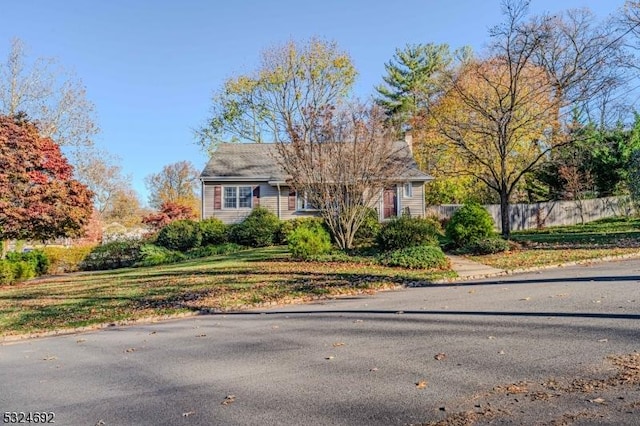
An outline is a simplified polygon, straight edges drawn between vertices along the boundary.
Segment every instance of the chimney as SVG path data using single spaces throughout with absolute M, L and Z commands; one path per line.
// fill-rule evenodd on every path
M 406 131 L 405 134 L 404 139 L 408 146 L 410 152 L 413 156 L 413 140 L 411 131 Z

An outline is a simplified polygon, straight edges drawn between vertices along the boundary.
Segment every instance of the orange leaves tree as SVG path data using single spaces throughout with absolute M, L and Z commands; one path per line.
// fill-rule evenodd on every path
M 58 145 L 51 139 L 40 135 L 35 125 L 27 120 L 24 115 L 19 114 L 13 117 L 0 116 L 0 240 L 21 239 L 47 240 L 59 237 L 76 236 L 82 234 L 82 228 L 88 221 L 92 213 L 92 192 L 72 177 L 72 168 L 62 154 Z
M 465 163 L 463 173 L 473 176 L 483 182 L 498 195 L 501 207 L 501 223 L 503 236 L 508 237 L 510 232 L 509 199 L 524 175 L 530 171 L 543 160 L 550 150 L 566 142 L 553 132 L 556 107 L 553 101 L 552 85 L 548 84 L 544 70 L 530 63 L 524 56 L 528 52 L 524 51 L 518 53 L 511 51 L 516 57 L 500 56 L 482 61 L 473 61 L 462 68 L 454 78 L 448 91 L 431 110 L 434 126 L 446 147 L 454 151 L 457 158 Z

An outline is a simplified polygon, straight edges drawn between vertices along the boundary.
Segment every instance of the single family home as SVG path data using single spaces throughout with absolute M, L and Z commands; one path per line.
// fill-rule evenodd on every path
M 240 222 L 257 206 L 265 207 L 274 213 L 282 220 L 319 214 L 308 204 L 304 196 L 295 192 L 287 182 L 288 177 L 279 165 L 277 145 L 270 143 L 221 143 L 200 175 L 202 200 L 201 215 L 203 219 L 215 217 L 228 224 Z M 424 185 L 433 178 L 420 170 L 415 162 L 409 137 L 407 141 L 394 142 L 394 152 L 398 159 L 407 165 L 395 183 L 384 190 L 373 207 L 378 211 L 380 221 L 403 214 L 408 214 L 415 217 L 425 217 Z

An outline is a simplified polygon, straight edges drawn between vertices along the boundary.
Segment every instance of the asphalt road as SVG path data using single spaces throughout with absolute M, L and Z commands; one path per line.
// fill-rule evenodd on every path
M 57 425 L 397 425 L 426 423 L 441 420 L 453 424 L 485 423 L 504 424 L 640 424 L 640 381 L 611 379 L 619 372 L 607 357 L 640 352 L 640 260 L 631 260 L 565 268 L 488 280 L 404 290 L 261 311 L 207 316 L 4 344 L 0 348 L 0 412 L 54 412 Z

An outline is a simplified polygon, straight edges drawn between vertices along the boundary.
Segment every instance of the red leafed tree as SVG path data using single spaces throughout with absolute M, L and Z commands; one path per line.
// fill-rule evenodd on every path
M 62 154 L 58 145 L 50 138 L 41 136 L 36 126 L 27 120 L 25 116 L 19 114 L 12 117 L 0 116 L 0 240 L 17 239 L 47 240 L 59 237 L 71 237 L 81 235 L 83 226 L 89 221 L 93 210 L 92 193 L 87 187 L 72 178 L 72 168 Z
M 172 202 L 163 202 L 159 212 L 150 214 L 142 219 L 142 223 L 149 225 L 154 230 L 158 230 L 170 223 L 176 220 L 189 219 L 196 219 L 197 216 L 192 207 Z

